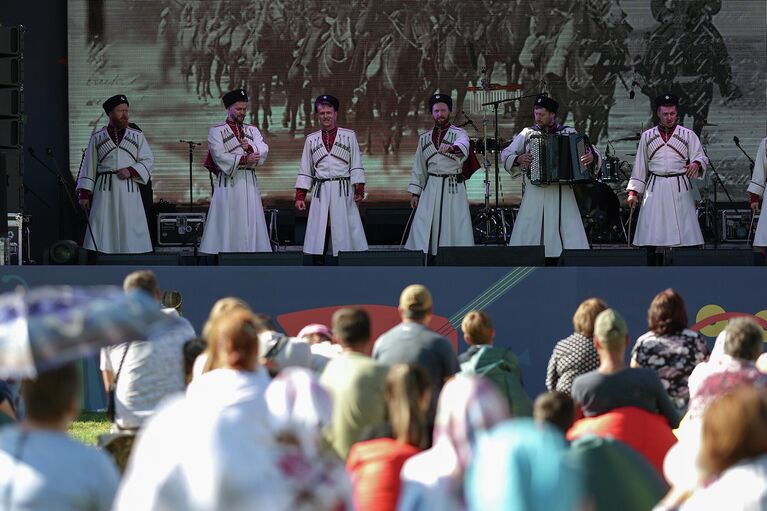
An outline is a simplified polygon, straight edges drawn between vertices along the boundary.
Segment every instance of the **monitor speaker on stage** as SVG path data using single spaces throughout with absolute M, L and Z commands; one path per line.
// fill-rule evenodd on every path
M 243 252 L 219 253 L 218 258 L 218 266 L 303 266 L 303 252 L 294 252 Z
M 137 254 L 103 254 L 99 253 L 96 260 L 98 265 L 111 265 L 136 266 L 174 266 L 179 265 L 179 258 L 178 254 L 161 254 L 157 253 Z
M 367 208 L 364 214 L 365 229 L 367 240 L 370 245 L 400 245 L 402 237 L 412 211 L 412 208 Z
M 409 267 L 424 266 L 425 255 L 422 251 L 400 250 L 386 250 L 384 251 L 362 251 L 358 252 L 348 251 L 347 252 L 341 251 L 338 255 L 338 266 L 405 266 Z
M 755 263 L 755 253 L 749 248 L 744 247 L 737 249 L 712 249 L 690 248 L 680 248 L 674 249 L 671 253 L 669 264 L 673 266 L 753 266 Z
M 564 250 L 560 258 L 560 266 L 647 266 L 649 257 L 647 250 L 642 248 L 624 248 L 620 249 L 603 249 L 599 250 L 587 249 L 572 249 Z
M 475 246 L 473 247 L 440 247 L 436 257 L 436 266 L 467 266 L 494 267 L 517 266 L 545 266 L 545 251 L 543 246 Z

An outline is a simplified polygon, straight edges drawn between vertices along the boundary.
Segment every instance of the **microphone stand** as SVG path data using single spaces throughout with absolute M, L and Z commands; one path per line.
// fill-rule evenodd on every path
M 489 239 L 491 221 L 495 221 L 495 216 L 499 214 L 500 216 L 502 244 L 506 244 L 506 223 L 503 211 L 499 206 L 499 169 L 500 145 L 498 116 L 499 106 L 502 104 L 538 96 L 538 93 L 520 96 L 513 98 L 509 98 L 483 103 L 479 106 L 492 106 L 494 119 L 494 137 L 496 146 L 494 150 L 495 195 L 495 208 L 489 208 L 489 171 L 490 163 L 487 152 L 489 151 L 487 133 L 487 109 L 484 109 L 483 118 L 483 125 L 485 149 L 484 165 L 486 173 L 485 182 L 485 208 L 481 215 L 485 217 L 486 228 L 485 235 Z M 497 233 L 495 238 L 498 239 Z
M 193 156 L 195 147 L 201 144 L 196 142 L 185 140 L 179 140 L 179 143 L 183 143 L 188 145 L 189 165 L 189 212 L 191 213 L 193 210 Z
M 182 139 L 178 143 L 183 143 L 188 145 L 189 164 L 189 212 L 193 213 L 193 156 L 195 147 L 201 144 L 196 142 Z M 196 235 L 194 235 L 192 239 L 194 261 L 197 262 L 198 250 L 198 244 Z
M 754 161 L 746 151 L 741 147 L 739 139 L 737 137 L 733 137 L 733 141 L 735 144 L 746 157 L 750 162 L 750 168 L 752 172 L 755 166 L 755 162 Z
M 51 148 L 46 148 L 46 153 L 50 158 L 54 166 L 55 170 L 49 166 L 37 156 L 32 148 L 28 147 L 29 154 L 49 172 L 57 179 L 58 184 L 62 187 L 67 198 L 76 216 L 81 212 L 85 220 L 96 252 L 98 252 L 97 244 L 90 225 L 89 214 L 75 202 L 74 196 L 75 192 L 71 190 L 65 180 L 57 161 Z M 84 151 L 79 168 L 81 169 L 85 154 Z M 77 171 L 79 176 L 80 170 Z

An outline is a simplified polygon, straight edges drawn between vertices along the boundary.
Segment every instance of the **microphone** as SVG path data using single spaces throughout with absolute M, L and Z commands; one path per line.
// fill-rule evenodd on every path
M 476 130 L 479 132 L 478 128 L 477 127 L 473 122 L 469 116 L 464 112 L 466 111 L 461 110 L 461 114 L 466 118 L 466 122 L 464 125 L 468 124 L 472 126 Z
M 181 139 L 183 140 L 179 140 L 179 143 L 184 143 L 189 144 L 194 146 L 199 145 L 201 145 L 202 144 L 197 142 Z
M 738 137 L 737 136 L 733 136 L 733 142 L 738 146 L 740 145 L 740 141 Z

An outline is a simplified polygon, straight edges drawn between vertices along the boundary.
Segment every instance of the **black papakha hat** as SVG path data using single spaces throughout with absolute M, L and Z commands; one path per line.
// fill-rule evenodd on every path
M 129 103 L 126 96 L 122 94 L 117 95 L 113 96 L 106 100 L 102 105 L 104 111 L 108 114 L 117 106 L 123 103 L 129 105 Z
M 534 107 L 541 107 L 545 108 L 549 111 L 556 114 L 559 107 L 559 103 L 553 99 L 544 94 L 542 94 L 537 96 Z
M 242 89 L 236 89 L 226 93 L 222 98 L 225 108 L 229 108 L 233 104 L 239 101 L 249 102 L 248 96 L 246 91 Z
M 449 95 L 443 94 L 435 94 L 429 98 L 429 107 L 430 111 L 432 110 L 434 105 L 438 103 L 445 103 L 450 111 L 452 111 L 452 99 Z
M 661 106 L 674 106 L 679 107 L 679 99 L 677 96 L 670 93 L 666 93 L 656 97 L 654 101 L 655 109 L 659 108 Z
M 339 111 L 340 104 L 338 99 L 331 95 L 324 94 L 319 96 L 315 100 L 314 105 L 315 113 L 319 105 L 323 104 L 327 104 L 333 107 L 337 111 Z

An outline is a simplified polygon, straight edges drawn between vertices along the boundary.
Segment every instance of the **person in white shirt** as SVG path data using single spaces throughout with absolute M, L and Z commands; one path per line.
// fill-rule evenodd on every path
M 86 446 L 68 436 L 67 430 L 80 411 L 79 402 L 81 383 L 78 367 L 73 363 L 38 375 L 35 380 L 23 380 L 22 392 L 26 405 L 26 418 L 19 426 L 7 426 L 0 431 L 0 509 L 11 511 L 105 511 L 110 509 L 119 481 L 119 473 L 113 461 L 102 451 Z

